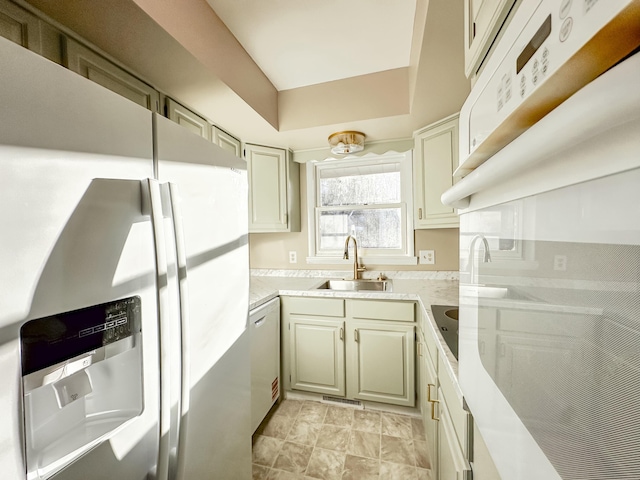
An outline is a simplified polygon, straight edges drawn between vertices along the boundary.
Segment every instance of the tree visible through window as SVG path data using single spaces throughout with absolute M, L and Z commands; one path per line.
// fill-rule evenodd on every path
M 381 157 L 357 160 L 339 160 L 325 163 L 315 164 L 315 199 L 316 255 L 341 255 L 346 237 L 353 234 L 357 239 L 358 246 L 369 255 L 408 255 L 407 235 L 406 200 L 407 183 L 410 184 L 410 175 L 407 180 L 407 169 L 410 173 L 410 157 L 408 162 L 404 155 L 394 154 L 391 158 Z

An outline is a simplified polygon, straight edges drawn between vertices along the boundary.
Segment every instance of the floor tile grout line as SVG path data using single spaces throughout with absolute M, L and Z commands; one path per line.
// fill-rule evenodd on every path
M 392 413 L 378 412 L 374 411 L 370 413 L 379 413 L 379 422 L 377 431 L 378 443 L 378 458 L 374 459 L 378 466 L 378 472 L 380 472 L 382 467 L 383 462 L 396 465 L 409 467 L 414 469 L 429 470 L 419 466 L 417 459 L 417 448 L 416 441 L 426 442 L 424 435 L 414 435 L 411 417 L 413 416 Z M 351 425 L 348 427 L 343 424 L 329 423 L 325 423 L 331 407 L 329 404 L 324 410 L 322 417 L 319 421 L 312 421 L 311 424 L 316 425 L 318 430 L 313 440 L 313 444 L 308 446 L 312 447 L 310 455 L 302 475 L 306 474 L 310 465 L 310 461 L 316 450 L 325 450 L 335 452 L 341 455 L 342 461 L 340 468 L 341 473 L 344 474 L 346 465 L 346 459 L 348 455 L 355 455 L 352 453 L 348 453 L 350 441 L 354 431 L 368 432 L 365 430 L 359 430 L 354 427 L 355 419 L 352 412 L 351 421 Z M 382 459 L 382 434 L 390 437 L 394 437 L 400 440 L 411 443 L 413 465 L 402 462 L 398 463 Z M 346 450 L 335 450 L 331 448 L 327 448 L 319 447 L 318 444 L 322 430 L 325 425 L 330 425 L 334 427 L 345 428 L 348 430 L 348 437 Z M 391 435 L 392 431 L 387 431 L 383 433 L 383 425 L 382 420 L 383 416 L 387 417 L 396 415 L 403 418 L 409 417 L 411 432 L 410 439 L 400 431 L 396 430 L 399 436 Z M 299 407 L 295 410 L 295 414 L 283 440 L 278 437 L 271 437 L 282 441 L 277 451 L 274 459 L 272 465 L 267 467 L 256 464 L 256 465 L 270 470 L 283 471 L 287 471 L 274 468 L 276 460 L 281 453 L 286 442 L 295 443 L 299 445 L 307 445 L 294 442 L 287 440 L 295 422 L 299 419 L 303 410 L 303 406 L 306 401 L 301 401 Z M 310 401 L 311 405 L 319 402 Z

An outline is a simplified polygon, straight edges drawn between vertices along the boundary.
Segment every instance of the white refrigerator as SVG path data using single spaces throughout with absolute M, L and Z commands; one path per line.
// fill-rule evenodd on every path
M 0 37 L 0 106 L 0 373 L 4 384 L 0 392 L 0 470 L 4 479 L 205 479 L 250 478 L 251 468 L 249 341 L 247 327 L 248 289 L 247 184 L 245 163 L 209 142 L 107 90 Z

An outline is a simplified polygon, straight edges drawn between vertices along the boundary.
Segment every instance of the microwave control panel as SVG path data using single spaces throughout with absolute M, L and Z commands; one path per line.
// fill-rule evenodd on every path
M 638 14 L 631 0 L 539 0 L 535 2 L 523 2 L 514 14 L 486 67 L 479 77 L 461 111 L 460 158 L 462 175 L 469 172 L 518 136 L 587 83 L 620 60 L 628 51 L 615 58 L 609 48 L 601 48 L 607 37 L 607 28 L 616 33 L 625 33 L 625 28 L 640 30 L 633 26 Z M 629 52 L 637 45 L 637 40 L 631 38 Z M 601 51 L 610 57 L 602 58 Z

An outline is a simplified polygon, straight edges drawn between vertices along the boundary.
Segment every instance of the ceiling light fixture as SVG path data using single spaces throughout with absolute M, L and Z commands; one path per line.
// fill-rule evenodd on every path
M 355 131 L 344 131 L 331 134 L 328 139 L 332 154 L 343 155 L 358 152 L 364 150 L 364 142 L 365 136 L 363 133 Z

